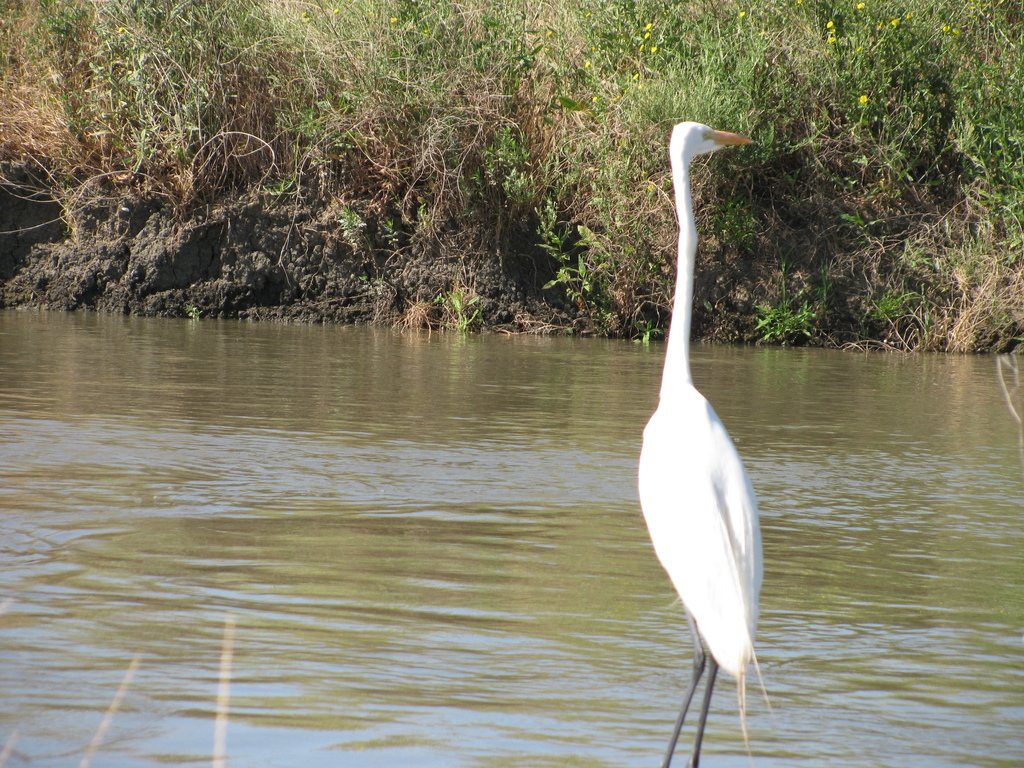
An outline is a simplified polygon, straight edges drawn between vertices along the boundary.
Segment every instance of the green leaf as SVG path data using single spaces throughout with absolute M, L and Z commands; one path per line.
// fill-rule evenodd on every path
M 589 113 L 590 111 L 588 107 L 581 102 L 564 96 L 558 96 L 556 99 L 560 106 L 564 109 L 570 111 L 582 112 Z

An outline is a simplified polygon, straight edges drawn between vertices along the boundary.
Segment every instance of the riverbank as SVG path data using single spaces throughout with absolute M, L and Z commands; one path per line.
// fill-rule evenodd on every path
M 671 124 L 684 116 L 753 136 L 756 146 L 714 156 L 695 170 L 695 195 L 701 241 L 694 332 L 703 339 L 961 351 L 1008 351 L 1024 336 L 1024 71 L 1022 13 L 1007 1 L 971 6 L 946 0 L 726 3 L 699 9 L 667 0 L 530 4 L 413 2 L 271 3 L 258 0 L 104 3 L 52 0 L 6 4 L 0 18 L 0 170 L 0 306 L 90 307 L 115 312 L 380 323 L 518 332 L 573 332 L 648 338 L 662 334 L 669 320 L 676 236 L 665 144 Z

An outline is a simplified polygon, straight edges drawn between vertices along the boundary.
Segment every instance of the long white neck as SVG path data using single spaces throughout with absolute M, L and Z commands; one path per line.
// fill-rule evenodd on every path
M 689 354 L 697 236 L 693 213 L 689 176 L 689 157 L 684 157 L 680 147 L 670 146 L 670 155 L 679 228 L 679 238 L 676 286 L 661 388 L 661 398 L 665 399 L 668 393 L 692 384 L 689 362 Z

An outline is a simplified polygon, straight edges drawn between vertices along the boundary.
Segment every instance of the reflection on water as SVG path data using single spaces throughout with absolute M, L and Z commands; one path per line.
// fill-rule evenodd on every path
M 18 731 L 12 765 L 67 766 L 79 761 L 136 650 L 143 662 L 98 755 L 107 766 L 209 763 L 223 620 L 228 610 L 238 618 L 228 748 L 233 765 L 646 766 L 659 760 L 689 668 L 685 621 L 647 540 L 634 489 L 640 433 L 656 397 L 663 348 L 611 341 L 408 334 L 355 327 L 305 327 L 6 312 L 0 316 L 0 596 L 15 600 L 0 619 L 0 746 Z M 758 766 L 1019 766 L 1024 752 L 1024 507 L 1015 429 L 1005 410 L 992 358 L 861 355 L 804 350 L 697 348 L 694 374 L 733 434 L 761 498 L 766 567 L 757 651 L 773 711 L 755 700 L 750 717 L 751 751 Z M 728 684 L 723 685 L 709 723 L 704 760 L 710 766 L 749 766 Z

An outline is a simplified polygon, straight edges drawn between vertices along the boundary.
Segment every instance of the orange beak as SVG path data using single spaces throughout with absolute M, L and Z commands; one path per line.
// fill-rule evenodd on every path
M 723 131 L 714 130 L 712 133 L 713 138 L 717 143 L 725 146 L 740 145 L 745 145 L 753 143 L 752 139 L 739 134 Z

